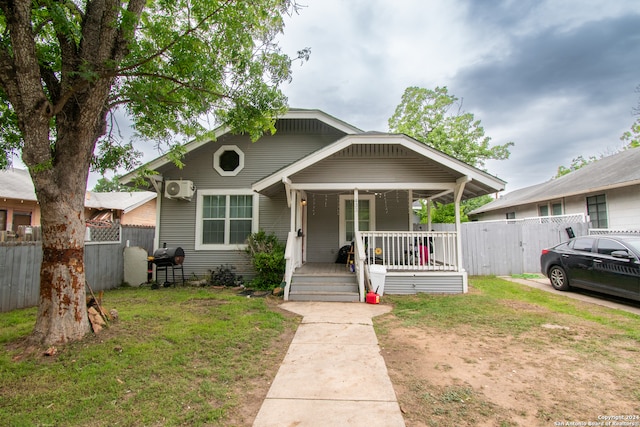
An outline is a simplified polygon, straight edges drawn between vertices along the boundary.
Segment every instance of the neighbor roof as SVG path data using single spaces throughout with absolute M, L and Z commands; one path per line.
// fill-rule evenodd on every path
M 85 207 L 97 209 L 111 209 L 122 210 L 124 214 L 132 210 L 157 197 L 157 193 L 148 191 L 140 191 L 138 192 L 112 192 L 106 193 L 86 192 L 85 197 Z
M 510 192 L 498 199 L 470 212 L 471 215 L 483 213 L 511 207 L 577 195 L 602 191 L 610 189 L 640 184 L 640 148 L 634 148 L 625 150 L 592 163 L 561 177 L 542 183 Z
M 10 169 L 0 170 L 0 197 L 8 199 L 13 199 L 33 201 L 37 201 L 37 198 L 31 178 L 27 170 L 10 168 Z
M 155 192 L 144 191 L 140 192 L 120 192 L 106 193 L 86 192 L 85 197 L 85 207 L 100 209 L 114 209 L 121 210 L 126 213 L 157 197 Z M 11 168 L 13 169 L 0 170 L 0 197 L 7 199 L 11 199 L 37 201 L 36 195 L 33 183 L 27 170 Z

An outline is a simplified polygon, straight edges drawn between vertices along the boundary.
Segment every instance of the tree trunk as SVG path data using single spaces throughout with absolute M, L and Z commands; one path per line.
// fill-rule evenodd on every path
M 45 144 L 25 140 L 23 158 L 30 169 L 41 210 L 43 258 L 40 273 L 40 297 L 37 321 L 31 337 L 32 342 L 47 345 L 80 340 L 90 329 L 87 313 L 86 300 L 84 254 L 84 240 L 86 229 L 84 213 L 84 201 L 91 157 L 97 139 L 104 131 L 105 110 L 99 107 L 105 104 L 108 91 L 108 83 L 104 83 L 99 87 L 95 87 L 85 97 L 77 96 L 76 100 L 85 102 L 69 102 L 62 117 L 57 118 L 57 136 L 52 157 L 45 163 L 33 160 L 47 157 L 40 151 Z
M 35 343 L 48 345 L 80 340 L 90 329 L 87 314 L 85 285 L 84 244 L 85 231 L 84 204 L 88 166 L 87 155 L 78 154 L 74 156 L 61 155 L 50 169 L 39 172 L 31 171 L 41 210 L 42 239 L 43 258 L 40 273 L 40 299 L 37 320 L 31 339 Z M 82 136 L 74 132 L 70 137 L 82 146 Z M 79 151 L 91 152 L 85 148 Z
M 43 258 L 40 273 L 40 299 L 37 320 L 31 339 L 39 344 L 49 345 L 78 340 L 90 331 L 87 313 L 85 283 L 84 252 L 84 238 L 85 230 L 83 206 L 72 200 L 78 198 L 70 194 L 65 194 L 57 201 L 42 203 Z M 84 195 L 83 189 L 77 192 Z
M 0 83 L 14 110 L 23 139 L 22 160 L 29 169 L 41 210 L 43 260 L 40 273 L 40 296 L 38 316 L 31 339 L 34 343 L 47 345 L 79 340 L 90 330 L 86 305 L 84 254 L 85 221 L 84 216 L 84 200 L 90 163 L 96 142 L 105 132 L 109 97 L 118 66 L 128 52 L 129 42 L 135 37 L 135 30 L 146 0 L 106 0 L 90 1 L 71 2 L 69 16 L 61 12 L 66 5 L 42 5 L 26 1 L 0 2 L 0 13 L 3 17 L 3 42 L 0 48 Z M 49 53 L 60 55 L 60 62 L 54 61 L 37 45 L 36 40 L 59 44 L 59 52 L 53 47 Z M 76 22 L 78 26 L 62 24 L 65 19 Z M 54 24 L 45 32 L 41 23 Z M 32 14 L 36 9 L 39 18 L 35 19 Z M 81 30 L 80 39 L 73 28 Z

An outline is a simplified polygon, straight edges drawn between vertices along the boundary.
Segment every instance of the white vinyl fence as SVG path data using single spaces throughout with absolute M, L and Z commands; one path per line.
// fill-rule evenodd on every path
M 540 273 L 540 256 L 542 249 L 553 246 L 569 239 L 569 228 L 575 236 L 588 235 L 590 225 L 586 222 L 544 222 L 532 221 L 503 221 L 469 222 L 461 224 L 461 236 L 463 267 L 470 275 L 508 275 L 528 273 Z M 455 224 L 434 224 L 432 228 L 438 231 L 455 231 Z

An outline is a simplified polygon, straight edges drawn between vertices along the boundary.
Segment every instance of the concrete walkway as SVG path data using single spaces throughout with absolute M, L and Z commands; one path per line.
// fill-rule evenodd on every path
M 304 317 L 294 337 L 287 353 L 253 425 L 257 427 L 276 426 L 350 426 L 383 427 L 405 426 L 398 402 L 384 362 L 372 324 L 372 318 L 390 311 L 390 306 L 356 303 L 297 302 L 285 302 L 281 307 Z

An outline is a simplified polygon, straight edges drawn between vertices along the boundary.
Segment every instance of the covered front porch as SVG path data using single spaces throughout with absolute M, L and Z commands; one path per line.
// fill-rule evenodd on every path
M 333 262 L 297 262 L 294 255 L 296 250 L 287 253 L 287 274 L 285 278 L 288 287 L 285 298 L 293 300 L 348 301 L 362 301 L 367 290 L 380 291 L 372 282 L 369 272 L 369 265 L 383 266 L 386 270 L 384 294 L 414 294 L 419 292 L 442 293 L 465 293 L 467 289 L 467 274 L 459 265 L 457 257 L 457 232 L 387 232 L 358 232 L 359 238 L 354 240 L 354 250 L 350 257 L 353 262 L 353 270 L 349 264 Z M 292 245 L 286 247 L 294 247 L 298 238 L 294 237 Z M 292 268 L 297 263 L 298 267 Z
M 383 266 L 386 272 L 384 290 L 385 294 L 412 294 L 420 292 L 441 293 L 467 293 L 467 274 L 462 267 L 458 232 L 444 231 L 355 231 L 346 263 L 336 262 L 308 262 L 304 259 L 305 249 L 304 233 L 290 231 L 285 253 L 286 265 L 284 299 L 289 300 L 293 287 L 298 294 L 302 286 L 311 286 L 309 277 L 313 276 L 313 285 L 305 293 L 305 300 L 359 301 L 363 302 L 368 291 L 379 291 L 371 281 L 370 265 Z M 323 283 L 325 288 L 318 287 L 317 283 Z
M 254 190 L 268 197 L 284 193 L 290 210 L 290 224 L 285 253 L 286 263 L 284 299 L 288 301 L 307 265 L 336 264 L 339 249 L 349 248 L 349 260 L 338 267 L 355 280 L 326 275 L 318 269 L 316 281 L 334 285 L 333 290 L 354 286 L 355 300 L 364 301 L 367 290 L 372 290 L 370 270 L 373 265 L 383 266 L 386 270 L 385 293 L 414 293 L 418 292 L 457 293 L 467 292 L 467 275 L 463 268 L 459 233 L 461 200 L 501 190 L 505 184 L 496 178 L 445 155 L 404 135 L 350 135 L 284 169 L 254 184 Z M 430 223 L 415 225 L 413 205 L 417 200 L 436 201 L 456 204 L 456 231 L 435 231 Z M 332 291 L 327 291 L 327 300 L 334 300 Z M 305 284 L 311 280 L 307 272 L 304 276 Z

